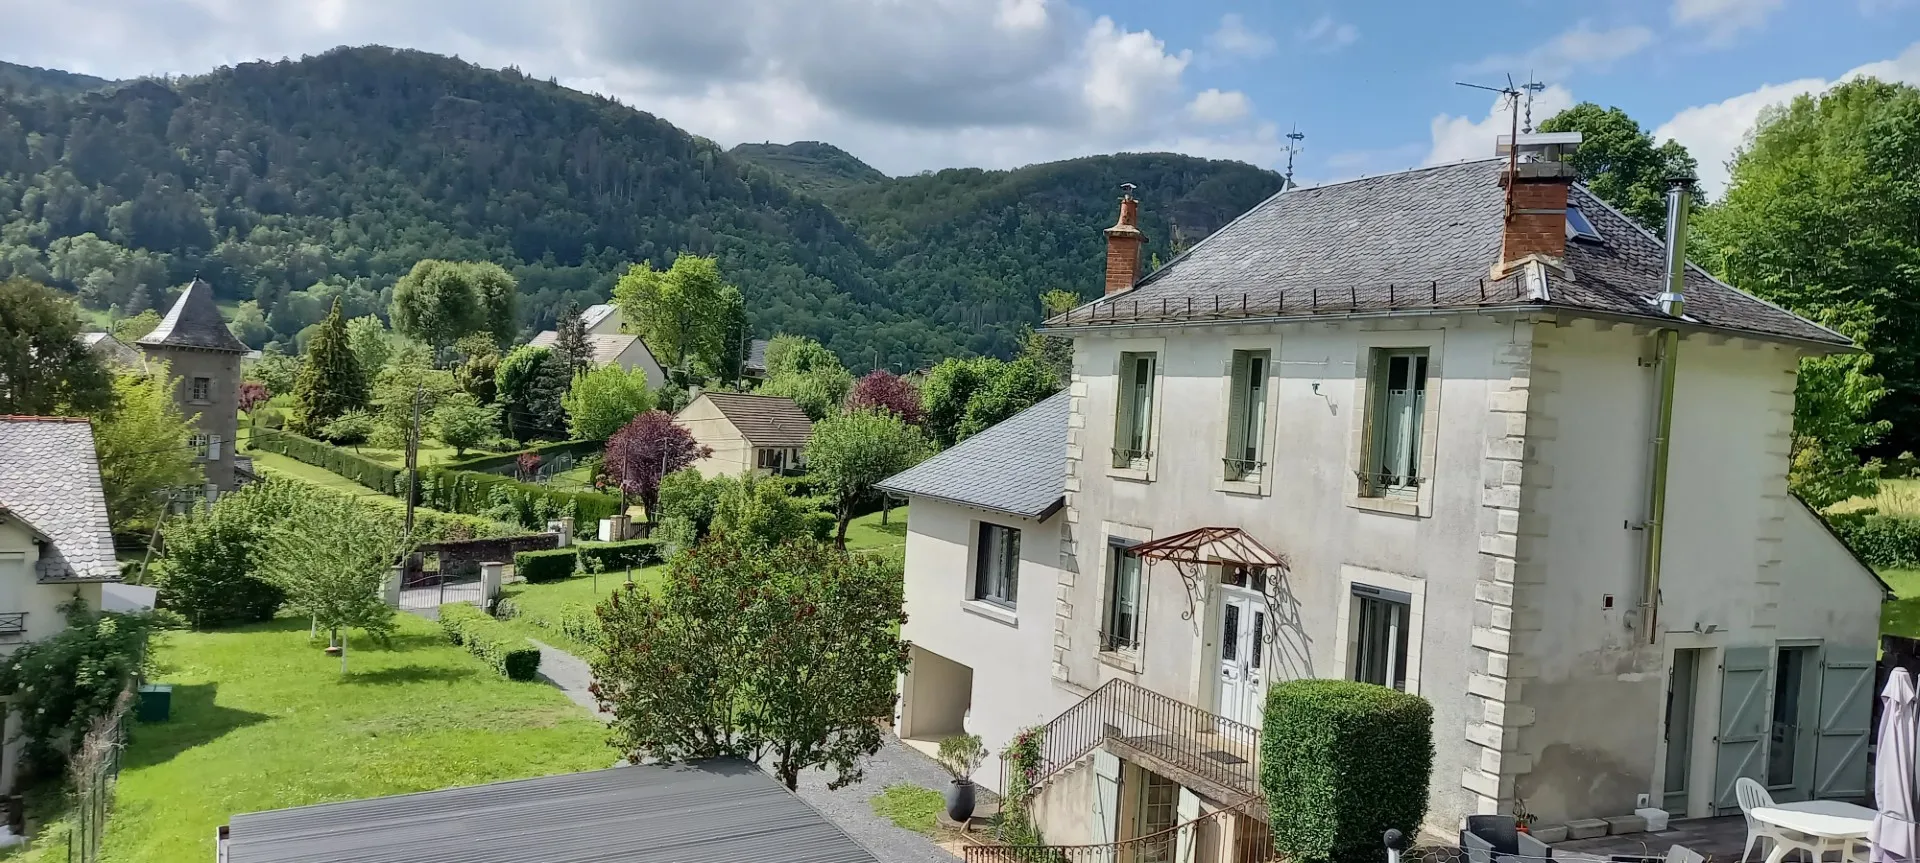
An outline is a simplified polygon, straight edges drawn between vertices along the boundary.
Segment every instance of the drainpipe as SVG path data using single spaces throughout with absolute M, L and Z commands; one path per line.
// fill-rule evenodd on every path
M 1659 375 L 1647 510 L 1644 584 L 1641 599 L 1642 616 L 1648 644 L 1656 642 L 1670 444 L 1674 405 L 1676 374 L 1680 333 L 1677 328 L 1669 327 L 1658 331 L 1656 353 Z M 1658 300 L 1662 313 L 1677 320 L 1684 315 L 1685 298 L 1684 291 L 1685 259 L 1692 188 L 1692 178 L 1679 177 L 1669 180 L 1668 197 L 1665 272 L 1666 285 Z

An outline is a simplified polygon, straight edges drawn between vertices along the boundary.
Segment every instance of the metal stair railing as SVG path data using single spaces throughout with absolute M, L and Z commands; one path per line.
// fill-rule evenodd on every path
M 1202 855 L 1181 855 L 1180 850 L 1204 842 L 1218 842 L 1235 815 L 1242 814 L 1249 806 L 1263 805 L 1259 800 L 1248 800 L 1234 806 L 1213 811 L 1193 820 L 1149 835 L 1100 844 L 1074 845 L 969 845 L 962 848 L 964 863 L 1174 863 L 1182 858 L 1193 859 Z M 1236 838 L 1232 850 L 1223 855 L 1205 855 L 1205 859 L 1217 859 L 1225 863 L 1266 863 L 1274 858 L 1270 836 L 1264 824 L 1250 818 L 1239 821 L 1240 830 L 1253 832 Z
M 1109 739 L 1198 778 L 1254 798 L 1261 798 L 1258 770 L 1261 730 L 1117 678 L 1108 682 L 1045 726 L 1039 767 L 1030 787 L 1036 791 L 1053 775 L 1078 761 Z

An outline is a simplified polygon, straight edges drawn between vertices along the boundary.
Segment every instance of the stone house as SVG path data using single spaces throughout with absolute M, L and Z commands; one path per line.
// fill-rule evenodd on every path
M 1108 236 L 1106 295 L 1046 325 L 1076 340 L 1067 406 L 1042 405 L 886 483 L 911 499 L 904 636 L 917 647 L 902 685 L 901 732 L 911 737 L 971 730 L 997 751 L 1022 726 L 1047 728 L 1036 814 L 1049 844 L 1103 844 L 1205 821 L 1210 842 L 1236 843 L 1263 830 L 1257 771 L 1262 706 L 1271 683 L 1303 677 L 1347 678 L 1402 689 L 1430 700 L 1435 718 L 1428 826 L 1445 833 L 1466 815 L 1528 809 L 1545 825 L 1630 813 L 1645 801 L 1683 817 L 1732 812 L 1734 781 L 1752 776 L 1783 800 L 1863 796 L 1882 585 L 1786 487 L 1795 378 L 1800 358 L 1854 350 L 1848 339 L 1724 284 L 1665 251 L 1684 247 L 1685 195 L 1673 196 L 1680 242 L 1664 241 L 1576 184 L 1562 158 L 1578 136 L 1523 137 L 1523 157 L 1428 168 L 1276 194 L 1153 274 L 1142 274 L 1136 202 L 1128 195 Z
M 238 392 L 241 381 L 240 360 L 250 349 L 230 332 L 215 302 L 211 286 L 197 277 L 183 292 L 154 330 L 135 342 L 148 358 L 168 363 L 171 375 L 178 380 L 176 398 L 183 414 L 193 418 L 199 432 L 190 441 L 204 469 L 206 483 L 203 489 L 208 501 L 237 486 L 234 451 L 238 427 Z

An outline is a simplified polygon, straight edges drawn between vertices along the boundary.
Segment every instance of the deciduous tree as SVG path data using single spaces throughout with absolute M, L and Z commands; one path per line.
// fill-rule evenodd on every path
M 986 387 L 976 390 L 969 399 L 964 417 L 956 432 L 956 440 L 963 440 L 1028 408 L 1058 391 L 1061 385 L 1054 373 L 1032 358 L 1024 358 L 1000 366 L 996 375 Z
M 1553 115 L 1538 126 L 1541 132 L 1580 132 L 1583 140 L 1569 161 L 1579 173 L 1580 179 L 1594 194 L 1657 233 L 1664 230 L 1666 218 L 1666 194 L 1669 178 L 1682 174 L 1694 177 L 1698 164 L 1683 146 L 1674 140 L 1658 142 L 1619 107 L 1603 108 L 1593 102 L 1584 102 Z
M 111 407 L 115 386 L 99 358 L 79 340 L 80 326 L 74 304 L 54 290 L 35 282 L 17 278 L 0 282 L 0 414 L 43 415 L 58 413 L 95 413 Z
M 518 441 L 526 441 L 541 438 L 559 439 L 566 434 L 567 423 L 563 400 L 569 383 L 561 361 L 548 348 L 523 345 L 510 353 L 499 363 L 496 374 L 496 390 L 508 433 Z
M 162 493 L 172 489 L 199 488 L 204 482 L 204 473 L 188 440 L 197 431 L 190 418 L 184 415 L 173 398 L 180 380 L 170 377 L 166 363 L 152 360 L 145 371 L 120 374 L 112 381 L 118 406 L 95 417 L 95 444 L 110 523 L 120 533 L 141 533 L 151 530 L 167 502 Z
M 456 457 L 464 456 L 466 450 L 498 437 L 499 432 L 500 412 L 499 406 L 479 404 L 472 396 L 463 393 L 453 393 L 441 399 L 432 416 L 435 437 L 445 444 L 454 448 Z
M 886 370 L 875 370 L 854 383 L 845 401 L 845 408 L 848 412 L 874 408 L 889 411 L 911 425 L 921 425 L 925 418 L 919 390 L 909 381 Z
M 837 519 L 835 543 L 844 549 L 848 525 L 859 502 L 869 496 L 878 482 L 923 461 L 932 450 L 919 430 L 884 410 L 865 410 L 838 415 L 816 424 L 806 452 L 809 475 L 814 483 L 833 497 Z
M 645 371 L 638 369 L 627 371 L 613 365 L 592 368 L 575 376 L 562 404 L 566 411 L 573 437 L 582 440 L 606 440 L 640 414 L 653 409 L 655 405 L 653 393 L 648 389 Z
M 302 434 L 313 434 L 347 411 L 365 408 L 368 401 L 368 372 L 362 369 L 349 344 L 346 326 L 337 300 L 333 309 L 310 342 L 304 363 L 295 386 L 297 403 L 291 423 L 293 430 Z
M 368 315 L 351 319 L 346 326 L 349 345 L 363 371 L 370 375 L 385 367 L 394 352 L 393 335 L 376 316 Z
M 487 331 L 498 340 L 516 331 L 514 316 L 517 292 L 516 280 L 498 265 L 490 262 L 459 262 L 429 259 L 420 261 L 395 284 L 390 316 L 396 331 L 439 348 L 449 346 L 463 336 Z
M 1053 373 L 1062 386 L 1070 378 L 1073 352 L 1073 340 L 1069 337 L 1050 335 L 1030 331 L 1021 357 L 1033 360 Z M 1043 319 L 1067 313 L 1080 304 L 1079 296 L 1069 291 L 1055 289 L 1043 293 L 1040 297 Z
M 957 442 L 961 424 L 966 419 L 967 408 L 975 393 L 988 387 L 998 376 L 1002 363 L 992 357 L 948 358 L 931 368 L 922 386 L 922 393 L 926 414 L 925 428 L 936 444 L 947 448 Z
M 775 774 L 791 790 L 805 768 L 832 769 L 831 789 L 861 780 L 864 761 L 885 742 L 881 724 L 893 714 L 897 676 L 906 669 L 906 645 L 897 635 L 904 605 L 899 564 L 880 556 L 853 555 L 808 540 L 765 546 L 718 536 L 675 557 L 658 592 L 633 590 L 617 593 L 598 609 L 608 649 L 594 662 L 595 690 L 602 707 L 612 713 L 614 740 L 632 762 L 685 760 L 724 755 L 770 760 Z
M 632 265 L 615 286 L 613 296 L 630 328 L 641 334 L 656 356 L 678 368 L 696 363 L 710 372 L 720 371 L 731 327 L 736 326 L 741 299 L 738 290 L 724 280 L 715 258 L 682 253 L 677 257 L 669 270 L 658 271 L 647 261 Z
M 845 401 L 854 379 L 833 353 L 814 339 L 782 334 L 771 340 L 767 352 L 767 380 L 760 389 L 763 394 L 783 396 L 793 399 L 809 417 L 817 421 L 828 417 Z
M 338 635 L 341 629 L 360 628 L 380 639 L 392 632 L 395 610 L 386 603 L 382 588 L 393 564 L 399 560 L 407 541 L 396 521 L 350 498 L 314 497 L 301 502 L 299 511 L 277 528 L 268 542 L 261 575 L 285 592 L 285 606 L 313 619 L 316 626 Z M 347 667 L 346 640 L 338 637 L 343 674 Z
M 660 485 L 664 476 L 688 467 L 694 462 L 711 454 L 711 448 L 698 443 L 690 432 L 664 411 L 654 410 L 640 414 L 609 439 L 603 462 L 604 469 L 624 493 L 640 496 L 650 520 L 657 520 Z

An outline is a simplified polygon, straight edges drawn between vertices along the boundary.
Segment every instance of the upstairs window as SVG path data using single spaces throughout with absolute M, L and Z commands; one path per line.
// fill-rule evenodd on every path
M 204 460 L 209 457 L 209 450 L 211 441 L 210 437 L 204 434 L 194 434 L 189 437 L 187 446 L 194 458 Z
M 1020 555 L 1020 530 L 984 522 L 979 525 L 974 599 L 1011 608 L 1016 606 Z
M 1369 385 L 1369 439 L 1363 487 L 1369 496 L 1418 498 L 1418 485 L 1424 481 L 1421 460 L 1421 444 L 1428 383 L 1428 350 L 1424 349 L 1375 349 L 1372 354 Z
M 210 401 L 211 381 L 209 377 L 193 377 L 190 383 L 189 400 L 195 402 L 205 402 Z
M 1152 418 L 1157 356 L 1150 352 L 1126 352 L 1121 354 L 1118 406 L 1114 442 L 1113 465 L 1118 468 L 1143 468 L 1152 455 Z
M 1233 352 L 1229 373 L 1229 394 L 1227 448 L 1223 458 L 1226 480 L 1258 482 L 1265 465 L 1263 450 L 1270 352 L 1243 350 Z

